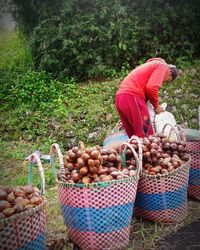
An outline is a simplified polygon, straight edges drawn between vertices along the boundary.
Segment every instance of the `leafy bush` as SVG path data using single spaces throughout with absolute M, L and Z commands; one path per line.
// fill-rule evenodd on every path
M 104 0 L 65 0 L 25 1 L 13 0 L 17 7 L 17 11 L 19 24 L 29 36 L 30 41 L 35 64 L 38 69 L 53 73 L 57 77 L 69 76 L 79 80 L 85 78 L 101 78 L 115 75 L 123 69 L 130 69 L 140 62 L 150 57 L 157 56 L 161 56 L 171 63 L 184 59 L 189 60 L 199 56 L 200 26 L 200 3 L 198 0 L 190 1 L 181 0 L 177 1 L 167 0 L 144 0 L 140 1 L 136 0 L 132 1 L 128 0 L 112 0 L 108 1 Z
M 52 80 L 49 75 L 44 72 L 45 71 L 38 72 L 30 70 L 27 71 L 27 72 L 21 75 L 18 75 L 14 80 L 13 84 L 11 88 L 10 94 L 7 99 L 11 102 L 9 103 L 14 103 L 17 105 L 24 105 L 31 106 L 33 111 L 34 110 L 40 108 L 40 109 L 44 109 L 52 100 L 56 99 L 61 96 L 61 83 L 55 80 Z

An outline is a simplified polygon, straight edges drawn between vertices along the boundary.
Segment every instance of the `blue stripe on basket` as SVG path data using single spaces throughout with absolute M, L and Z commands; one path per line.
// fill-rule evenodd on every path
M 128 140 L 128 136 L 126 134 L 122 133 L 123 134 L 119 133 L 121 134 L 115 134 L 111 135 L 106 138 L 105 139 L 103 143 L 103 146 L 107 146 L 105 145 L 118 141 L 116 142 L 120 141 L 118 142 L 124 142 Z
M 133 207 L 134 203 L 132 202 L 127 204 L 98 209 L 90 207 L 86 209 L 87 208 L 70 207 L 72 206 L 61 205 L 63 215 L 66 226 L 73 228 L 79 231 L 86 232 L 106 233 L 116 231 L 126 227 L 130 225 L 133 211 Z
M 29 242 L 25 245 L 24 246 L 17 249 L 18 250 L 45 250 L 46 248 L 46 233 L 44 232 L 42 233 L 33 240 Z
M 198 186 L 200 186 L 200 169 L 192 169 L 191 167 L 189 174 L 189 185 Z
M 160 211 L 168 209 L 175 209 L 182 206 L 182 204 L 186 202 L 187 200 L 187 189 L 188 185 L 183 185 L 183 186 L 176 190 L 172 192 L 173 191 L 169 191 L 164 193 L 153 194 L 149 194 L 138 192 L 136 197 L 135 206 L 138 207 L 139 207 L 145 210 L 152 211 Z

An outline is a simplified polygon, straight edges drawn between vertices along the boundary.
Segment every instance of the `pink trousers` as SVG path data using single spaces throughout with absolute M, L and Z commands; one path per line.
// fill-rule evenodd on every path
M 146 103 L 144 98 L 139 96 L 135 96 L 128 94 L 120 94 L 116 96 L 116 108 L 119 115 L 124 128 L 129 138 L 133 135 L 135 135 L 141 138 L 147 137 L 150 135 L 154 133 L 153 130 L 152 123 L 151 125 L 150 117 Z

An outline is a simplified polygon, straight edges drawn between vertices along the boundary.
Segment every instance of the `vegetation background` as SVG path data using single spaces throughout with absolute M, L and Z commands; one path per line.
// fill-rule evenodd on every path
M 196 0 L 104 0 L 23 0 L 2 0 L 0 4 L 1 15 L 8 11 L 12 13 L 15 21 L 15 29 L 10 31 L 0 28 L 0 143 L 1 185 L 23 185 L 27 183 L 28 166 L 24 158 L 35 150 L 48 154 L 50 146 L 53 142 L 59 143 L 63 151 L 77 144 L 81 139 L 87 145 L 102 144 L 106 134 L 110 132 L 118 119 L 115 109 L 114 102 L 115 93 L 123 77 L 133 68 L 151 57 L 162 57 L 169 63 L 176 64 L 182 71 L 181 76 L 172 85 L 163 87 L 160 91 L 161 101 L 168 103 L 168 110 L 174 114 L 178 123 L 190 128 L 198 129 L 198 107 L 200 103 L 200 52 L 199 48 L 200 40 L 200 1 Z M 48 236 L 57 235 L 66 231 L 63 227 L 55 190 L 53 188 L 55 183 L 50 169 L 45 164 L 45 172 L 48 191 L 47 196 L 51 204 L 48 208 Z M 163 229 L 151 224 L 149 231 L 145 232 L 144 225 L 140 223 L 139 239 L 143 238 L 143 249 L 150 244 L 155 248 L 155 240 Z M 35 172 L 35 182 L 38 186 L 39 181 Z

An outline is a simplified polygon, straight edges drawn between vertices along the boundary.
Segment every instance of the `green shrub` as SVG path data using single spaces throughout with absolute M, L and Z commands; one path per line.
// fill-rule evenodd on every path
M 177 59 L 184 58 L 191 61 L 195 57 L 199 57 L 200 25 L 200 2 L 197 0 L 189 1 L 181 0 L 177 1 L 153 0 L 132 1 L 128 0 L 80 0 L 42 1 L 37 0 L 31 1 L 25 1 L 13 0 L 17 7 L 18 18 L 20 26 L 28 33 L 35 64 L 37 69 L 52 72 L 55 77 L 69 76 L 79 80 L 88 78 L 99 79 L 106 77 L 115 75 L 125 69 L 133 68 L 136 64 L 150 57 L 159 56 L 163 57 L 170 63 L 175 63 Z
M 54 80 L 51 79 L 50 76 L 43 71 L 39 72 L 28 70 L 27 72 L 21 75 L 18 75 L 16 79 L 15 79 L 11 88 L 10 94 L 8 98 L 10 101 L 10 103 L 15 103 L 19 105 L 25 104 L 29 106 L 32 106 L 32 110 L 40 108 L 44 108 L 50 102 L 55 99 L 57 99 L 61 92 L 61 85 L 58 81 Z

